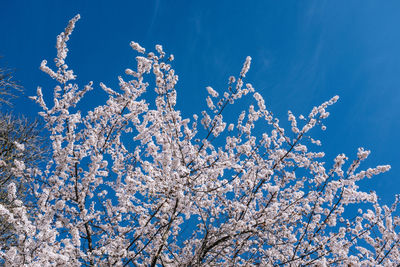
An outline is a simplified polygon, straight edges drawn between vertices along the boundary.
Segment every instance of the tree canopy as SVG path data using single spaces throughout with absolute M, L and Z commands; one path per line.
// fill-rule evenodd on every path
M 379 205 L 376 192 L 363 192 L 358 185 L 359 181 L 390 170 L 387 164 L 360 171 L 359 166 L 369 155 L 369 151 L 359 148 L 355 159 L 351 161 L 343 154 L 326 161 L 324 153 L 318 149 L 322 143 L 311 135 L 320 128 L 325 129 L 324 120 L 329 116 L 328 107 L 338 101 L 338 95 L 314 108 L 305 116 L 288 112 L 289 129 L 285 129 L 267 107 L 263 98 L 245 79 L 252 60 L 248 56 L 238 76 L 229 77 L 226 91 L 219 92 L 208 85 L 207 110 L 190 118 L 184 118 L 176 108 L 178 76 L 172 67 L 173 55 L 167 55 L 159 44 L 154 52 L 148 52 L 136 42 L 129 43 L 138 54 L 136 69 L 126 69 L 124 77 L 119 77 L 119 88 L 113 89 L 102 83 L 98 85 L 109 96 L 106 102 L 83 113 L 80 109 L 79 102 L 87 92 L 94 89 L 93 81 L 81 87 L 74 82 L 76 76 L 66 63 L 68 40 L 80 16 L 76 15 L 57 39 L 57 53 L 54 70 L 44 59 L 40 68 L 56 81 L 51 106 L 45 98 L 40 86 L 34 99 L 42 108 L 40 114 L 46 122 L 52 144 L 52 157 L 45 168 L 29 168 L 22 161 L 13 168 L 13 175 L 32 177 L 33 196 L 37 201 L 35 216 L 28 216 L 32 210 L 17 198 L 14 182 L 8 186 L 8 197 L 11 205 L 0 204 L 0 217 L 14 226 L 18 238 L 16 245 L 0 247 L 1 262 L 10 265 L 136 266 L 141 265 L 159 266 L 278 265 L 345 265 L 392 266 L 400 264 L 398 225 L 400 221 L 394 214 L 398 200 L 390 207 Z M 234 105 L 242 98 L 248 98 L 249 105 L 235 118 L 225 115 L 228 106 Z M 149 99 L 146 93 L 151 89 L 156 93 L 155 99 Z

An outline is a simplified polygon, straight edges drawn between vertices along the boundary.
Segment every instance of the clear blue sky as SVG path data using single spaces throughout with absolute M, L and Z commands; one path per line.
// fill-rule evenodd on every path
M 252 66 L 247 80 L 265 97 L 267 106 L 282 120 L 286 120 L 286 110 L 305 114 L 314 106 L 338 94 L 341 100 L 330 110 L 331 114 L 326 123 L 327 129 L 322 136 L 323 146 L 330 163 L 335 155 L 343 152 L 350 157 L 354 157 L 359 146 L 372 150 L 369 160 L 362 166 L 369 167 L 378 164 L 391 164 L 393 170 L 361 184 L 364 188 L 376 190 L 384 203 L 392 203 L 395 193 L 400 193 L 399 119 L 400 93 L 400 1 L 200 1 L 39 1 L 21 1 L 1 0 L 0 19 L 1 26 L 0 45 L 1 64 L 17 69 L 15 76 L 26 89 L 26 95 L 34 95 L 38 85 L 43 86 L 45 94 L 51 94 L 55 83 L 38 69 L 41 59 L 52 60 L 55 56 L 55 38 L 65 27 L 69 19 L 79 12 L 82 17 L 69 43 L 70 53 L 67 62 L 75 71 L 82 86 L 92 79 L 96 85 L 102 81 L 109 85 L 117 85 L 117 75 L 122 75 L 125 68 L 134 66 L 134 54 L 128 44 L 132 39 L 150 50 L 156 44 L 162 44 L 167 52 L 175 55 L 175 68 L 180 78 L 178 89 L 179 108 L 188 116 L 205 108 L 205 97 L 208 84 L 222 92 L 229 76 L 238 73 L 246 56 L 253 57 Z M 33 117 L 39 108 L 31 101 L 23 97 L 17 101 L 16 110 Z M 96 92 L 92 92 L 85 101 L 96 102 Z

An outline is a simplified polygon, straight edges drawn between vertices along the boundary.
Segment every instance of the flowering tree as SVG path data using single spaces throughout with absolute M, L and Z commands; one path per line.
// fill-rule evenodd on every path
M 20 200 L 24 200 L 26 204 L 30 204 L 26 199 L 26 192 L 28 188 L 30 177 L 25 177 L 22 175 L 14 175 L 15 168 L 22 164 L 26 167 L 36 167 L 46 156 L 46 150 L 43 138 L 40 137 L 39 124 L 37 120 L 31 122 L 22 116 L 16 116 L 9 111 L 3 112 L 4 105 L 8 108 L 12 107 L 11 100 L 17 96 L 17 92 L 22 91 L 21 86 L 13 80 L 12 71 L 6 68 L 1 67 L 0 70 L 0 204 L 9 207 L 13 205 L 8 196 L 7 192 L 10 187 L 15 190 L 15 194 Z M 3 249 L 16 244 L 16 237 L 14 229 L 14 225 L 7 222 L 3 216 L 0 216 L 0 243 Z
M 378 205 L 376 193 L 359 191 L 357 181 L 389 170 L 390 166 L 380 166 L 360 171 L 359 166 L 370 152 L 360 148 L 354 161 L 350 162 L 344 154 L 338 155 L 331 164 L 323 162 L 324 153 L 311 151 L 321 143 L 310 136 L 311 130 L 322 123 L 330 114 L 325 110 L 338 100 L 337 96 L 317 107 L 313 108 L 308 116 L 296 116 L 288 112 L 291 128 L 286 131 L 267 108 L 261 95 L 249 84 L 243 85 L 252 58 L 247 58 L 239 76 L 229 78 L 228 89 L 221 95 L 208 86 L 207 110 L 192 119 L 183 118 L 175 106 L 177 99 L 176 85 L 178 78 L 170 64 L 174 56 L 167 56 L 160 45 L 156 46 L 156 53 L 148 53 L 137 43 L 131 42 L 131 47 L 138 52 L 136 70 L 126 69 L 126 78 L 119 77 L 119 89 L 115 90 L 100 82 L 100 87 L 109 95 L 106 103 L 82 114 L 77 105 L 87 91 L 94 89 L 92 82 L 82 88 L 72 82 L 76 77 L 65 63 L 68 50 L 66 44 L 80 15 L 76 15 L 57 39 L 56 70 L 51 69 L 44 60 L 40 68 L 58 82 L 51 107 L 45 102 L 40 87 L 34 100 L 44 109 L 40 114 L 46 122 L 52 143 L 52 159 L 44 170 L 25 168 L 23 164 L 14 170 L 16 174 L 38 177 L 32 185 L 39 209 L 32 220 L 28 215 L 31 211 L 15 196 L 15 186 L 9 186 L 9 199 L 15 204 L 8 207 L 0 205 L 0 215 L 16 227 L 19 237 L 17 245 L 0 249 L 1 262 L 11 265 L 45 266 L 50 265 L 130 266 L 145 265 L 155 266 L 280 265 L 351 265 L 390 266 L 400 264 L 399 237 L 398 232 L 399 218 L 392 215 L 396 208 L 397 200 L 391 208 Z M 245 96 L 255 101 L 233 121 L 223 117 L 225 108 Z M 144 98 L 150 85 L 145 81 L 150 75 L 154 76 L 156 97 L 154 102 Z M 358 214 L 348 214 L 348 205 L 359 208 Z M 253 130 L 262 123 L 262 132 Z

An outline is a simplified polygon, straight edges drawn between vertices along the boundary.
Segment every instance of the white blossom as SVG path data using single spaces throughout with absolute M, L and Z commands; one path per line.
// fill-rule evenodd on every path
M 206 88 L 209 94 L 213 97 L 218 97 L 219 93 L 218 95 L 218 92 L 215 91 L 212 87 L 208 86 Z
M 130 45 L 132 48 L 133 49 L 139 52 L 139 53 L 143 53 L 141 54 L 145 53 L 145 48 L 142 47 L 137 43 L 133 41 L 132 42 L 131 40 Z
M 249 70 L 250 68 L 251 61 L 251 57 L 249 56 L 245 58 L 247 59 L 246 60 L 241 71 L 240 75 L 241 77 L 245 77 L 245 76 Z
M 18 150 L 22 151 L 21 152 L 25 150 L 25 148 L 24 144 L 21 144 L 15 141 L 14 144 Z

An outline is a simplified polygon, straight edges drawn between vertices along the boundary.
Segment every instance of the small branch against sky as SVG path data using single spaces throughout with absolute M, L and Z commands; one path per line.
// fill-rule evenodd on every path
M 14 80 L 12 70 L 2 67 L 0 69 L 0 102 L 2 105 L 5 104 L 9 106 L 11 106 L 12 105 L 10 101 L 12 99 L 16 97 L 18 93 L 22 91 L 22 89 L 20 85 Z

